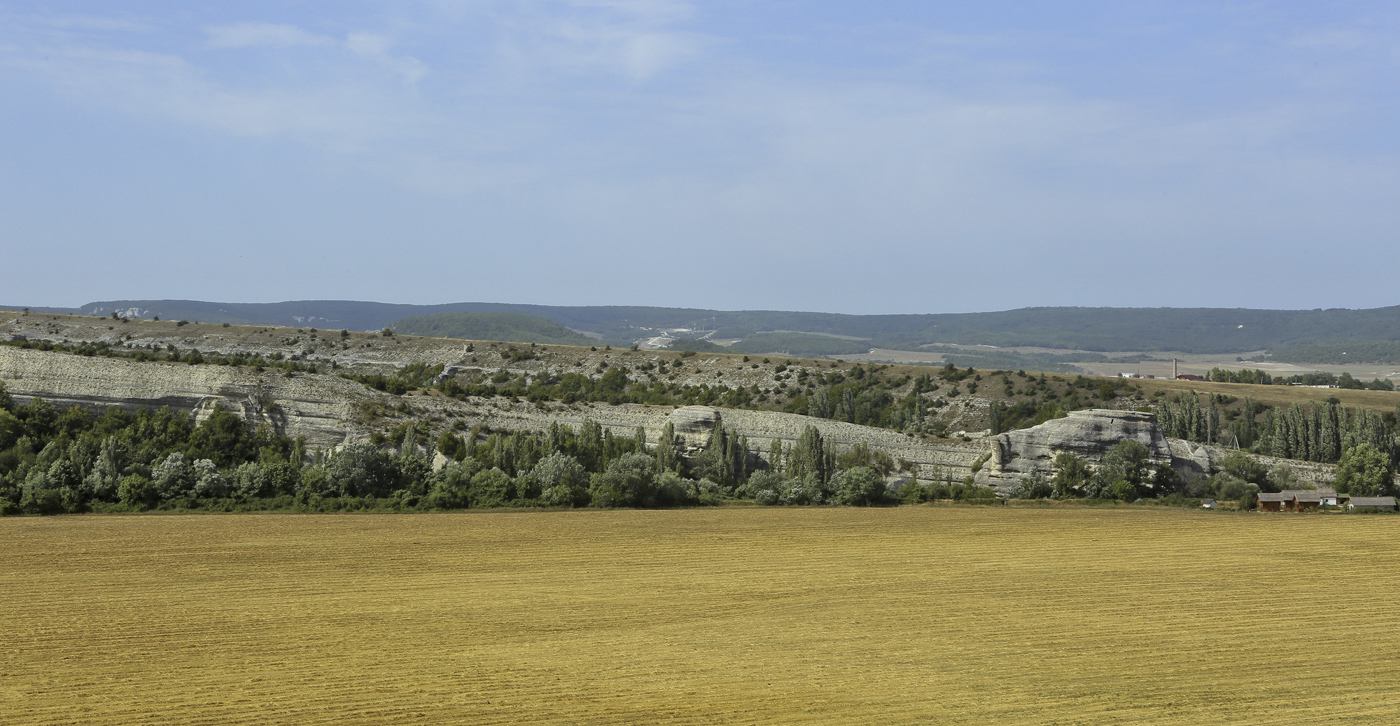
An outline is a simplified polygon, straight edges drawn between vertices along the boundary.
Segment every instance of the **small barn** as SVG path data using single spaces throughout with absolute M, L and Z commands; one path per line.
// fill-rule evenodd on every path
M 1258 511 L 1283 511 L 1285 507 L 1285 502 L 1290 501 L 1285 499 L 1284 493 L 1270 493 L 1262 492 L 1257 495 L 1258 505 Z
M 1290 511 L 1308 511 L 1318 509 L 1322 503 L 1322 496 L 1315 490 L 1286 490 L 1279 493 L 1284 496 L 1284 508 Z
M 1349 509 L 1362 508 L 1373 508 L 1394 511 L 1397 509 L 1397 501 L 1396 497 L 1390 496 L 1382 497 L 1351 497 L 1348 506 Z

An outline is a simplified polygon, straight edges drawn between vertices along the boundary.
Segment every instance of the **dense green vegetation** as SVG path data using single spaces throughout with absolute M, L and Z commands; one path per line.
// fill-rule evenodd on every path
M 1351 342 L 1345 343 L 1298 345 L 1290 345 L 1271 350 L 1269 356 L 1270 360 L 1289 363 L 1343 365 L 1352 364 L 1400 364 L 1400 341 L 1389 340 L 1369 341 L 1362 339 L 1355 339 Z
M 1334 374 L 1326 372 L 1311 372 L 1289 376 L 1274 376 L 1261 370 L 1249 369 L 1234 371 L 1218 368 L 1214 368 L 1205 378 L 1213 382 L 1265 385 L 1277 384 L 1282 385 L 1322 386 L 1356 390 L 1396 390 L 1392 381 L 1375 378 L 1369 383 L 1365 383 L 1352 377 L 1349 373 Z
M 276 434 L 266 424 L 251 431 L 244 421 L 220 407 L 196 427 L 193 416 L 164 409 L 130 413 L 115 407 L 96 417 L 77 407 L 59 412 L 41 398 L 17 407 L 0 385 L 0 513 L 49 513 L 193 506 L 196 501 L 289 496 L 298 491 L 304 445 Z
M 541 316 L 568 328 L 599 333 L 611 344 L 628 343 L 663 328 L 713 330 L 719 339 L 750 338 L 774 330 L 853 337 L 868 340 L 871 347 L 913 350 L 929 344 L 975 344 L 1005 347 L 1028 346 L 1095 351 L 1180 351 L 1194 353 L 1239 353 L 1258 350 L 1275 350 L 1275 359 L 1302 362 L 1343 362 L 1400 363 L 1400 307 L 1359 310 L 1300 310 L 1288 311 L 1200 308 L 1082 308 L 1048 307 L 981 313 L 902 315 L 849 315 L 777 311 L 727 311 L 648 307 L 571 307 L 476 303 L 418 306 L 346 301 L 309 301 L 260 304 L 211 303 L 194 301 L 115 301 L 92 303 L 76 309 L 44 308 L 48 311 L 103 315 L 117 309 L 140 308 L 165 319 L 377 330 L 406 317 L 449 312 L 510 312 Z M 829 355 L 840 355 L 852 342 L 820 336 L 808 343 L 830 346 Z M 819 346 L 806 352 L 813 355 L 823 352 Z M 1003 368 L 1022 364 L 992 364 Z
M 992 495 L 965 482 L 917 481 L 917 467 L 861 445 L 840 455 L 810 426 L 795 445 L 774 445 L 763 458 L 745 439 L 717 426 L 709 448 L 687 459 L 669 424 L 650 448 L 642 430 L 621 438 L 590 419 L 577 430 L 557 423 L 542 433 L 446 429 L 433 440 L 434 427 L 427 422 L 408 421 L 376 433 L 371 443 L 350 445 L 332 454 L 308 453 L 303 442 L 280 437 L 266 424 L 254 428 L 219 406 L 198 426 L 193 416 L 164 409 L 127 412 L 114 407 L 97 416 L 76 407 L 60 412 L 39 398 L 18 407 L 0 387 L 0 514 L 172 509 L 333 511 L 344 509 L 410 510 L 513 506 L 558 506 L 645 507 L 713 504 L 727 498 L 753 498 L 767 504 L 878 504 L 890 499 L 884 477 L 898 470 L 912 473 L 900 496 L 913 501 L 986 498 Z M 435 447 L 449 462 L 434 472 L 427 455 Z
M 1056 456 L 1051 477 L 1036 473 L 1025 478 L 1010 490 L 1010 497 L 1020 499 L 1070 499 L 1144 501 L 1172 505 L 1198 506 L 1204 497 L 1236 502 L 1239 510 L 1247 510 L 1256 506 L 1258 492 L 1276 492 L 1302 486 L 1291 466 L 1283 464 L 1270 468 L 1241 452 L 1228 454 L 1213 475 L 1184 480 L 1167 464 L 1152 465 L 1148 449 L 1137 441 L 1124 441 L 1113 445 L 1096 468 L 1069 452 Z M 1334 485 L 1338 493 L 1354 496 L 1395 495 L 1394 477 L 1395 465 L 1390 457 L 1374 448 L 1370 443 L 1360 442 L 1344 450 L 1340 456 Z
M 1110 448 L 1096 468 L 1092 468 L 1080 458 L 1068 453 L 1059 454 L 1054 461 L 1054 477 L 1048 478 L 1037 473 L 1023 479 L 1010 493 L 1013 498 L 1031 499 L 1040 498 L 1070 498 L 1107 499 L 1129 501 L 1149 497 L 1161 497 L 1179 493 L 1182 483 L 1174 470 L 1166 464 L 1152 465 L 1148 448 L 1137 441 L 1122 441 Z
M 1345 451 L 1363 443 L 1368 444 L 1395 462 L 1400 453 L 1395 444 L 1397 413 L 1377 414 L 1367 409 L 1344 407 L 1333 401 L 1318 403 L 1295 403 L 1285 408 L 1259 405 L 1246 397 L 1239 408 L 1223 421 L 1221 404 L 1227 397 L 1209 393 L 1203 401 L 1193 390 L 1165 401 L 1157 406 L 1158 422 L 1166 436 L 1200 442 L 1227 444 L 1282 458 L 1329 463 L 1337 463 Z
M 1282 458 L 1337 464 L 1346 451 L 1366 443 L 1394 464 L 1400 463 L 1400 447 L 1395 442 L 1400 431 L 1400 410 L 1379 414 L 1368 409 L 1346 407 L 1333 397 L 1321 402 L 1295 403 L 1285 407 L 1263 405 L 1246 396 L 1242 401 L 1231 395 L 1208 393 L 1201 397 L 1195 390 L 1163 398 L 1155 407 L 1158 421 L 1165 435 L 1186 440 L 1232 446 Z M 1347 374 L 1310 373 L 1275 379 L 1263 371 L 1214 369 L 1209 376 L 1213 381 L 1262 385 L 1281 384 L 1336 387 L 1346 389 L 1395 390 L 1391 382 L 1377 379 L 1366 385 Z
M 393 324 L 393 331 L 403 334 L 466 339 L 467 340 L 586 346 L 596 342 L 565 327 L 539 316 L 508 312 L 457 312 L 407 317 Z
M 434 389 L 450 397 L 464 400 L 470 397 L 501 397 L 526 400 L 540 405 L 549 400 L 570 404 L 582 402 L 631 403 L 658 405 L 711 405 L 738 408 L 770 406 L 785 399 L 783 392 L 776 388 L 765 390 L 755 386 L 728 386 L 718 377 L 713 384 L 690 385 L 677 380 L 694 365 L 683 358 L 640 362 L 631 367 L 603 362 L 592 368 L 584 368 L 580 360 L 576 371 L 562 373 L 542 372 L 533 374 L 502 369 L 493 373 L 488 371 L 468 371 L 432 384 Z M 404 381 L 403 385 L 388 383 L 386 387 L 378 386 L 377 381 L 356 377 L 372 387 L 396 393 L 428 386 L 418 384 L 418 379 Z M 506 347 L 502 353 L 510 360 L 534 355 L 531 351 Z M 408 375 L 418 376 L 417 371 L 408 371 Z M 440 366 L 431 375 L 437 375 Z
M 768 386 L 725 385 L 722 377 L 696 386 L 682 381 L 694 365 L 684 353 L 680 358 L 645 361 L 631 366 L 603 362 L 593 369 L 566 373 L 511 371 L 467 371 L 443 378 L 441 366 L 409 365 L 391 376 L 340 374 L 375 389 L 398 395 L 427 388 L 457 399 L 501 397 L 538 404 L 594 402 L 663 405 L 710 405 L 737 408 L 763 408 L 907 432 L 947 436 L 947 426 L 937 418 L 939 410 L 961 395 L 978 393 L 980 385 L 1010 400 L 993 404 L 991 426 L 994 433 L 1035 425 L 1078 409 L 1092 407 L 1135 391 L 1128 379 L 1065 378 L 1006 371 L 983 372 L 946 366 L 926 375 L 895 374 L 890 366 L 875 364 L 821 369 L 777 363 Z M 509 361 L 534 357 L 532 349 L 507 346 L 501 352 Z

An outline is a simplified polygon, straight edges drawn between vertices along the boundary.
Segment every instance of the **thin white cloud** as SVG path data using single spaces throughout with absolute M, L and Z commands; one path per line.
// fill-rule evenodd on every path
M 331 38 L 310 33 L 292 25 L 257 22 L 241 22 L 232 24 L 211 26 L 205 28 L 208 38 L 208 46 L 212 48 L 245 48 L 259 46 L 283 47 L 332 45 L 336 42 Z
M 217 49 L 242 49 L 264 47 L 282 48 L 303 47 L 336 47 L 386 68 L 409 84 L 415 84 L 429 73 L 428 65 L 414 57 L 394 55 L 390 51 L 394 43 L 393 37 L 386 34 L 362 31 L 349 32 L 343 41 L 328 36 L 313 34 L 293 25 L 257 22 L 242 22 L 206 27 L 207 47 Z
M 706 45 L 705 38 L 696 34 L 659 31 L 599 23 L 589 23 L 559 20 L 546 29 L 544 42 L 536 50 L 539 58 L 547 58 L 556 66 L 572 72 L 582 72 L 601 69 L 639 80 L 649 79 L 697 57 Z
M 18 20 L 56 29 L 72 31 L 144 33 L 155 30 L 155 25 L 131 19 L 99 16 L 67 14 L 68 15 L 34 16 L 0 16 L 0 20 Z
M 569 76 L 619 77 L 633 81 L 651 81 L 673 70 L 694 63 L 717 39 L 686 27 L 697 16 L 695 5 L 681 0 L 554 0 L 543 2 L 524 2 L 499 11 L 492 18 L 499 31 L 498 43 L 510 65 L 517 69 Z
M 4 59 L 4 64 L 22 68 L 34 76 L 45 79 L 60 92 L 87 105 L 106 106 L 135 116 L 171 120 L 242 137 L 292 137 L 319 147 L 347 152 L 362 149 L 369 139 L 381 135 L 385 119 L 369 88 L 340 85 L 313 90 L 284 88 L 233 88 L 212 79 L 207 71 L 178 56 L 153 52 L 65 46 L 41 48 L 42 58 Z
M 358 56 L 372 60 L 390 69 L 410 84 L 414 84 L 421 80 L 429 71 L 428 66 L 416 58 L 409 56 L 393 56 L 389 51 L 393 44 L 392 38 L 386 35 L 366 32 L 349 33 L 345 42 L 345 47 Z
M 565 0 L 565 5 L 575 8 L 606 10 L 638 20 L 654 24 L 671 24 L 690 19 L 695 15 L 695 9 L 692 3 L 681 0 Z

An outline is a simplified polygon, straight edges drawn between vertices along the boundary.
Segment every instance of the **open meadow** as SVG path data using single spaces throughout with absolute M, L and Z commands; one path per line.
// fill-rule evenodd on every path
M 0 724 L 769 724 L 773 723 L 1004 724 L 1368 724 L 1393 721 L 1400 714 L 1399 517 L 1250 515 L 1133 508 L 901 507 L 897 508 L 722 508 L 714 510 L 510 512 L 408 515 L 74 516 L 0 519 Z

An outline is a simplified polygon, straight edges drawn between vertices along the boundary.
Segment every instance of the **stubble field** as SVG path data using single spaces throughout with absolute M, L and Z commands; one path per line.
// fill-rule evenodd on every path
M 1400 639 L 1394 621 L 1400 574 L 1395 533 L 1400 517 L 1242 515 L 1133 510 L 902 507 L 895 509 L 748 509 L 399 515 L 86 516 L 0 519 L 0 724 L 770 724 L 775 723 L 1086 724 L 1351 724 L 1393 722 L 1399 713 Z

